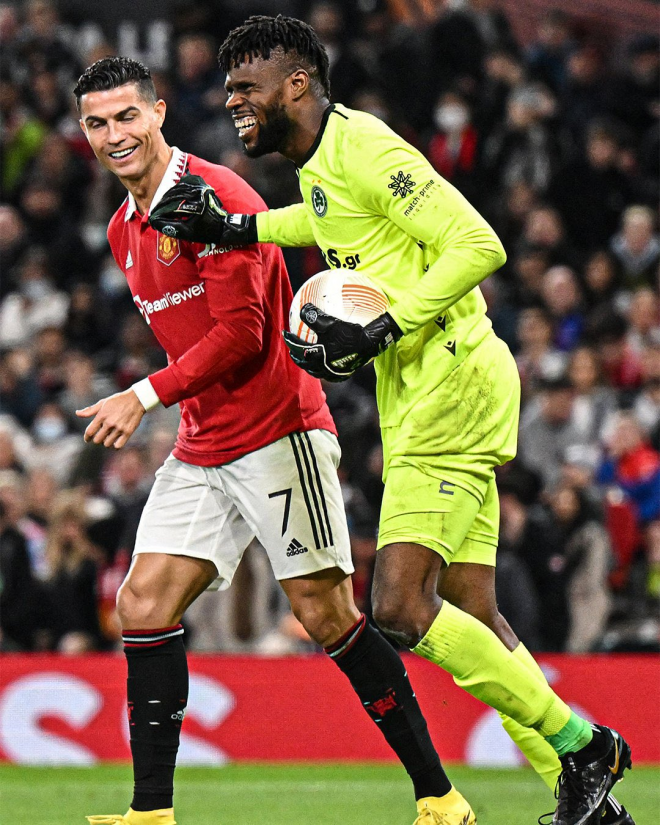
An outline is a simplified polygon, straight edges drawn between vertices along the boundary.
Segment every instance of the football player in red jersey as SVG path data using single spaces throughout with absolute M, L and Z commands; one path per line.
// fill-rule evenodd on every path
M 133 563 L 117 597 L 128 669 L 128 708 L 135 786 L 128 814 L 87 817 L 93 824 L 174 825 L 173 774 L 188 691 L 188 672 L 180 618 L 203 590 L 228 587 L 247 545 L 256 537 L 262 545 L 299 621 L 346 675 L 362 703 L 411 776 L 417 800 L 458 794 L 446 777 L 399 656 L 357 609 L 352 596 L 350 543 L 336 469 L 340 458 L 336 432 L 319 381 L 293 365 L 281 336 L 292 295 L 281 252 L 275 245 L 225 246 L 177 241 L 149 226 L 149 212 L 184 174 L 203 176 L 233 213 L 254 213 L 267 209 L 260 197 L 235 173 L 167 145 L 161 132 L 166 106 L 157 96 L 148 69 L 137 62 L 123 57 L 102 59 L 85 70 L 75 89 L 82 127 L 99 162 L 120 178 L 129 194 L 111 220 L 107 233 L 114 258 L 126 277 L 137 307 L 168 355 L 168 366 L 123 391 L 77 412 L 90 420 L 84 439 L 118 449 L 125 445 L 146 413 L 159 405 L 180 404 L 181 420 L 175 448 L 158 472 L 139 525 Z

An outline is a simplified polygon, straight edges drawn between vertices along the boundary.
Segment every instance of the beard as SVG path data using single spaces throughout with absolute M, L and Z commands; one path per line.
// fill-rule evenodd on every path
M 268 154 L 278 152 L 288 137 L 291 125 L 284 107 L 278 102 L 265 112 L 265 123 L 259 123 L 258 140 L 250 147 L 244 144 L 244 151 L 251 158 L 256 158 Z

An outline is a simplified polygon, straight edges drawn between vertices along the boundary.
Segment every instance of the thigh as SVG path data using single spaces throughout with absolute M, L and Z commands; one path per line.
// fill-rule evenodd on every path
M 494 474 L 487 486 L 483 502 L 463 542 L 453 556 L 452 562 L 468 563 L 476 565 L 486 565 L 494 568 L 496 561 L 496 555 L 499 536 L 499 525 L 500 519 L 499 498 Z
M 387 477 L 381 510 L 378 541 L 378 548 L 396 544 L 417 544 L 433 550 L 449 565 L 465 541 L 483 504 L 466 484 L 457 472 L 446 473 L 441 466 L 410 462 L 390 467 Z
M 293 433 L 218 470 L 224 487 L 268 554 L 275 575 L 278 580 L 289 579 L 336 567 L 346 574 L 353 572 L 348 531 L 341 490 L 337 474 L 340 452 L 337 438 L 327 431 L 314 430 L 309 432 Z
M 178 623 L 189 605 L 214 581 L 216 574 L 215 566 L 209 560 L 158 553 L 146 553 L 135 556 L 119 594 L 119 607 L 123 626 L 134 628 L 145 626 L 156 627 L 165 627 Z
M 170 456 L 156 474 L 156 479 L 142 514 L 137 533 L 135 555 L 150 554 L 162 554 L 188 557 L 210 561 L 216 569 L 216 578 L 209 589 L 224 589 L 228 587 L 245 550 L 254 537 L 254 532 L 214 474 L 212 469 L 191 465 Z

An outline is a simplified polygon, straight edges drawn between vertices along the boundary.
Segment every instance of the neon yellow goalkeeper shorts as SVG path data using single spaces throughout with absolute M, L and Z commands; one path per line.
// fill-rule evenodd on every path
M 426 441 L 430 448 L 425 454 L 424 440 L 412 422 L 404 420 L 400 426 L 383 429 L 385 491 L 381 508 L 378 548 L 400 542 L 421 544 L 440 554 L 446 563 L 463 562 L 495 565 L 499 531 L 499 504 L 494 469 L 515 457 L 520 399 L 520 382 L 515 362 L 505 344 L 494 336 L 487 336 L 433 392 L 437 413 Z

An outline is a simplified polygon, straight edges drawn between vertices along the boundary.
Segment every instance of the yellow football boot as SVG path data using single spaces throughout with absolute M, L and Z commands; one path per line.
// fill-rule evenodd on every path
M 134 811 L 130 808 L 126 815 L 105 815 L 87 816 L 86 818 L 91 825 L 176 825 L 173 808 L 156 810 L 147 812 Z
M 453 786 L 449 793 L 441 797 L 426 797 L 417 801 L 418 817 L 412 825 L 477 825 L 477 819 L 469 804 Z

